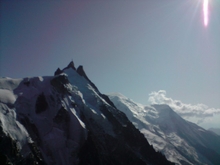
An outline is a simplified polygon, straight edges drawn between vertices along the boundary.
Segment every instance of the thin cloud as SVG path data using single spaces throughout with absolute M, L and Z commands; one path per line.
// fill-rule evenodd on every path
M 211 108 L 204 104 L 197 104 L 195 105 L 182 103 L 180 100 L 175 100 L 166 96 L 166 91 L 164 90 L 159 90 L 160 91 L 156 92 L 155 91 L 150 93 L 149 96 L 148 102 L 151 104 L 166 104 L 170 106 L 173 110 L 181 116 L 185 118 L 191 118 L 193 117 L 197 119 L 197 124 L 203 123 L 206 118 L 211 117 L 216 114 L 220 114 L 220 109 Z

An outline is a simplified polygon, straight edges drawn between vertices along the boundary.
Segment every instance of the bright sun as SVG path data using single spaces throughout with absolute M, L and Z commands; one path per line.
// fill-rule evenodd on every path
M 209 19 L 208 15 L 209 17 L 209 13 L 208 4 L 209 0 L 203 0 L 203 10 L 204 22 L 204 26 L 208 26 Z

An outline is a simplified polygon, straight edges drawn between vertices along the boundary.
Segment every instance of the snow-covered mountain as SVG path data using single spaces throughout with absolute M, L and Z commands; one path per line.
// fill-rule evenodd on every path
M 209 128 L 208 130 L 217 134 L 218 135 L 220 135 L 220 128 Z
M 72 61 L 67 67 L 62 70 L 58 68 L 53 76 L 36 77 L 19 79 L 4 78 L 0 78 L 0 164 L 31 165 L 36 164 L 45 165 L 43 164 L 54 165 L 113 165 L 126 164 L 139 165 L 150 164 L 154 165 L 167 164 L 172 164 L 160 152 L 156 152 L 143 135 L 128 119 L 124 113 L 118 110 L 106 95 L 101 94 L 96 86 L 89 80 L 84 71 L 82 66 L 75 68 Z
M 220 136 L 212 133 L 200 127 L 195 124 L 185 120 L 172 110 L 169 106 L 164 104 L 147 106 L 137 103 L 126 97 L 121 94 L 116 93 L 108 95 L 110 99 L 118 109 L 125 113 L 129 119 L 145 136 L 148 141 L 156 150 L 161 152 L 165 155 L 167 159 L 178 164 L 186 164 L 190 165 L 199 164 L 220 165 Z

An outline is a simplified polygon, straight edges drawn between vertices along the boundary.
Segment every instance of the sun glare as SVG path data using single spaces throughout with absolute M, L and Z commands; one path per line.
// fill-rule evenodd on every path
M 208 8 L 208 4 L 209 0 L 203 0 L 203 10 L 204 22 L 204 26 L 208 26 L 208 20 L 209 22 L 208 18 L 209 12 Z

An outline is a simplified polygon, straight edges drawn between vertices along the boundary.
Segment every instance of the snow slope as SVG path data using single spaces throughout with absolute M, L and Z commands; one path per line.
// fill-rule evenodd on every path
M 177 114 L 167 105 L 157 105 L 145 106 L 135 102 L 121 94 L 114 93 L 109 95 L 108 95 L 110 99 L 118 109 L 125 113 L 129 119 L 145 136 L 149 143 L 153 145 L 155 149 L 162 152 L 167 158 L 169 160 L 178 164 L 219 164 L 220 162 L 219 155 L 220 157 L 220 139 L 217 135 L 209 134 L 211 133 L 193 123 L 187 121 L 182 118 Z M 212 153 L 211 155 L 208 153 Z
M 73 102 L 67 93 L 62 94 L 58 93 L 55 87 L 50 83 L 54 79 L 58 79 L 64 75 L 53 77 L 54 76 L 27 78 L 18 80 L 8 79 L 0 79 L 0 104 L 1 108 L 0 115 L 1 123 L 4 133 L 10 136 L 13 140 L 17 142 L 18 147 L 21 151 L 22 155 L 27 155 L 32 151 L 28 144 L 34 141 L 39 144 L 39 148 L 45 160 L 48 164 L 52 164 L 55 160 L 59 164 L 70 164 L 77 161 L 75 157 L 69 158 L 69 153 L 74 152 L 75 148 L 79 147 L 82 141 L 86 139 L 86 131 L 84 123 L 80 119 L 76 112 L 76 108 L 71 104 Z M 61 113 L 67 114 L 70 119 L 68 122 L 60 120 L 55 120 L 57 116 L 62 115 Z M 71 85 L 67 83 L 67 90 Z M 72 132 L 67 135 L 70 129 Z M 13 86 L 9 85 L 13 83 Z

